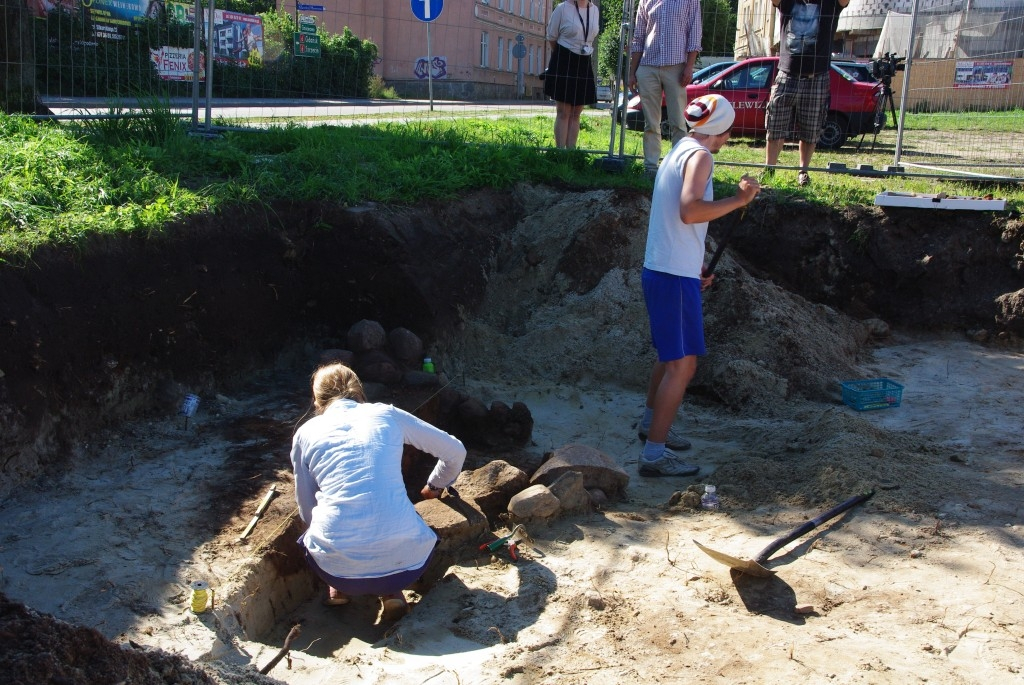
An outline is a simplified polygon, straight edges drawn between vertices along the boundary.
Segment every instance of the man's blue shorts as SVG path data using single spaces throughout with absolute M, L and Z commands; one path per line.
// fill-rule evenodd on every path
M 673 361 L 686 356 L 706 354 L 703 323 L 700 279 L 677 276 L 644 268 L 642 272 L 642 287 L 650 322 L 651 338 L 660 362 Z

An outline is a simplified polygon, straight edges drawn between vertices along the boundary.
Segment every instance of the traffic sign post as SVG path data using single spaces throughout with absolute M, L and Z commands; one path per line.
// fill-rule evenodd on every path
M 432 22 L 440 16 L 443 8 L 443 0 L 410 0 L 412 11 L 415 17 L 421 21 L 428 22 Z
M 519 98 L 524 97 L 524 89 L 523 58 L 527 55 L 527 50 L 524 44 L 525 36 L 519 33 L 516 37 L 516 43 L 512 49 L 512 55 L 517 61 L 517 68 L 516 91 Z
M 293 54 L 297 57 L 321 57 L 320 37 L 317 33 L 316 18 L 310 15 L 301 15 L 297 14 L 296 21 L 298 31 L 293 33 Z M 323 8 L 319 6 L 298 4 L 296 8 L 306 11 L 319 11 Z
M 293 52 L 296 57 L 300 56 L 307 57 L 317 57 L 321 56 L 321 51 L 320 38 L 318 35 L 299 32 L 293 33 Z
M 430 23 L 439 17 L 443 9 L 443 0 L 410 0 L 412 12 L 417 19 L 426 23 L 427 39 L 427 64 L 429 108 L 433 112 L 432 69 L 431 36 L 430 29 Z

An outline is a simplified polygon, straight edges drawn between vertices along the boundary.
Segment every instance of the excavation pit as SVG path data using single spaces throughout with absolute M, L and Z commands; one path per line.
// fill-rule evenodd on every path
M 405 209 L 294 206 L 198 221 L 160 236 L 99 240 L 75 253 L 41 253 L 29 268 L 0 268 L 3 303 L 0 410 L 3 492 L 0 576 L 5 596 L 121 643 L 176 652 L 198 663 L 264 666 L 275 656 L 292 624 L 300 622 L 305 633 L 271 675 L 291 683 L 398 678 L 427 663 L 436 675 L 457 663 L 462 682 L 588 678 L 595 659 L 619 682 L 652 681 L 672 658 L 726 651 L 740 678 L 757 679 L 744 660 L 753 621 L 770 620 L 789 643 L 800 643 L 799 621 L 821 620 L 838 632 L 866 618 L 847 612 L 881 595 L 872 617 L 837 648 L 818 644 L 815 669 L 845 677 L 848 659 L 881 660 L 905 677 L 907 656 L 888 651 L 910 639 L 940 645 L 926 617 L 950 597 L 994 609 L 996 625 L 1019 624 L 1019 608 L 984 595 L 1022 570 L 1001 556 L 993 582 L 949 590 L 949 567 L 985 579 L 994 547 L 1017 541 L 1019 447 L 1002 440 L 1023 422 L 1011 380 L 1019 363 L 1021 223 L 1014 216 L 944 213 L 939 224 L 910 210 L 850 207 L 840 213 L 765 197 L 737 224 L 705 305 L 709 348 L 680 417 L 705 479 L 718 485 L 728 515 L 716 518 L 665 506 L 681 484 L 637 479 L 635 424 L 651 359 L 638 280 L 648 204 L 642 193 L 518 187 L 507 193 L 481 192 L 457 203 Z M 524 402 L 535 419 L 534 435 L 518 456 L 535 468 L 546 451 L 580 441 L 602 450 L 632 474 L 626 501 L 529 531 L 538 543 L 519 563 L 473 552 L 449 566 L 409 616 L 387 627 L 372 597 L 345 607 L 320 607 L 320 587 L 293 553 L 299 532 L 287 460 L 287 440 L 308 406 L 308 377 L 324 350 L 345 348 L 344 331 L 365 318 L 418 331 L 449 378 L 483 404 Z M 829 614 L 796 620 L 771 594 L 738 614 L 731 585 L 692 557 L 680 535 L 699 527 L 708 543 L 742 556 L 762 538 L 876 481 L 900 483 L 779 573 L 801 598 L 824 587 L 838 594 L 829 569 L 840 569 L 872 593 L 827 595 Z M 900 411 L 857 413 L 840 404 L 838 379 L 891 375 L 907 388 Z M 964 673 L 997 680 L 1018 658 L 994 641 Z M 871 573 L 902 574 L 910 557 L 921 576 L 921 597 L 896 596 Z M 215 609 L 195 615 L 188 608 L 193 579 L 211 583 Z M 936 683 L 961 667 L 931 660 L 906 667 Z M 280 491 L 245 542 L 237 539 L 272 483 Z M 189 392 L 202 400 L 188 424 L 177 411 Z M 472 467 L 505 457 L 480 450 Z M 858 635 L 880 635 L 880 641 L 851 648 Z M 765 656 L 775 667 L 791 668 L 794 659 Z M 690 616 L 701 616 L 706 630 L 688 630 Z M 729 226 L 713 224 L 709 244 Z

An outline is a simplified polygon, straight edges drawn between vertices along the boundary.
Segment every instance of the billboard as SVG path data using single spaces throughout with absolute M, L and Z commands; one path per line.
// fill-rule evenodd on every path
M 164 46 L 158 49 L 150 49 L 150 55 L 159 76 L 164 80 L 187 81 L 193 81 L 194 63 L 194 49 Z M 199 68 L 200 82 L 205 79 L 205 56 L 200 52 Z
M 1009 60 L 1003 61 L 958 61 L 956 63 L 956 69 L 954 79 L 954 88 L 1008 88 L 1011 81 L 1013 61 Z
M 214 61 L 242 67 L 256 67 L 262 65 L 264 31 L 261 17 L 223 10 L 215 10 L 212 46 Z M 194 23 L 195 5 L 168 1 L 167 10 L 171 19 L 185 23 Z M 209 15 L 204 11 L 204 22 Z M 204 37 L 206 32 L 204 23 Z
M 97 38 L 113 40 L 125 40 L 129 28 L 148 19 L 156 19 L 162 16 L 165 10 L 163 0 L 82 0 L 81 4 L 93 26 L 93 35 Z

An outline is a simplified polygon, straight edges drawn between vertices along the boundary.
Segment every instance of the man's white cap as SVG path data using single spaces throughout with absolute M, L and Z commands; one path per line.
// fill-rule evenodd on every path
M 722 134 L 729 130 L 732 126 L 735 118 L 735 112 L 730 102 L 721 95 L 712 94 L 694 98 L 685 109 L 684 116 L 687 125 L 691 131 L 711 136 Z

